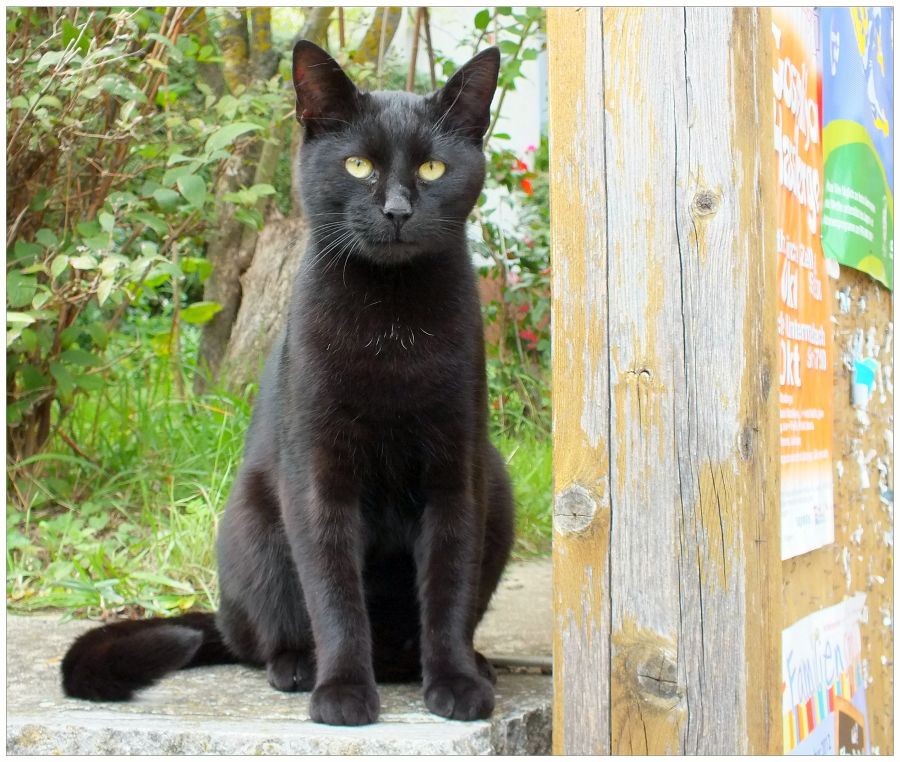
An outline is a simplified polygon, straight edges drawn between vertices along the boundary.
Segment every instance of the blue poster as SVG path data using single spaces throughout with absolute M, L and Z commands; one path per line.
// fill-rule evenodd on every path
M 821 241 L 825 255 L 841 263 L 868 273 L 892 289 L 893 281 L 893 8 L 882 7 L 824 8 L 820 8 L 824 186 Z

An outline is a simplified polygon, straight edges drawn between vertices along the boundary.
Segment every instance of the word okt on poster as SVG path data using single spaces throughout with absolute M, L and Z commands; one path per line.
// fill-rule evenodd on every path
M 820 241 L 822 163 L 816 46 L 818 31 L 814 10 L 795 8 L 773 10 L 774 60 L 773 78 L 775 121 L 774 129 L 777 209 L 777 240 L 779 309 L 777 320 L 780 349 L 781 553 L 783 560 L 834 542 L 834 522 L 831 455 L 833 418 L 832 397 L 832 337 L 829 288 Z
M 859 622 L 865 601 L 865 594 L 859 593 L 854 597 L 804 618 L 785 630 L 782 635 L 783 719 L 784 753 L 810 755 L 869 754 L 869 733 L 865 694 L 866 675 L 862 661 Z

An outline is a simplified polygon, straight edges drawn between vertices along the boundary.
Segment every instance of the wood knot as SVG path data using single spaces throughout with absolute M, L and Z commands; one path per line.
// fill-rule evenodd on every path
M 660 700 L 667 703 L 678 699 L 680 693 L 677 677 L 677 665 L 671 654 L 664 649 L 644 648 L 636 664 L 636 678 L 640 691 L 650 700 Z
M 754 433 L 754 429 L 749 425 L 745 425 L 742 429 L 739 435 L 739 448 L 740 454 L 743 460 L 747 461 L 751 459 L 753 451 Z
M 696 193 L 693 199 L 691 206 L 693 214 L 697 216 L 706 216 L 714 214 L 718 210 L 719 204 L 719 198 L 715 192 L 704 189 Z
M 678 681 L 677 658 L 674 649 L 653 636 L 647 639 L 633 640 L 624 646 L 617 660 L 622 670 L 620 675 L 630 687 L 634 697 L 645 704 L 668 712 L 679 702 L 684 692 Z
M 564 534 L 578 533 L 587 529 L 593 521 L 597 511 L 597 502 L 589 490 L 577 483 L 571 485 L 556 497 L 554 507 L 554 528 Z

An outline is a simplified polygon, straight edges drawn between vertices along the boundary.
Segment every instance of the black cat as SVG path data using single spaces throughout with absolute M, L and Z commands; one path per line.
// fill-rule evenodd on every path
M 125 700 L 169 671 L 203 664 L 237 662 L 266 666 L 269 682 L 280 691 L 312 690 L 310 714 L 318 722 L 353 725 L 374 722 L 380 709 L 375 681 L 423 680 L 425 704 L 434 714 L 469 721 L 490 716 L 494 703 L 492 667 L 473 649 L 473 636 L 508 558 L 513 532 L 513 502 L 504 463 L 488 440 L 484 346 L 476 279 L 466 245 L 465 224 L 484 183 L 482 143 L 500 67 L 495 47 L 479 53 L 434 94 L 425 98 L 404 92 L 360 92 L 329 54 L 304 40 L 294 48 L 293 67 L 298 119 L 306 126 L 301 161 L 304 208 L 311 224 L 311 239 L 294 290 L 287 325 L 264 369 L 240 468 L 219 529 L 218 550 L 221 605 L 219 612 L 109 625 L 86 633 L 72 645 L 62 664 L 65 693 L 93 700 Z

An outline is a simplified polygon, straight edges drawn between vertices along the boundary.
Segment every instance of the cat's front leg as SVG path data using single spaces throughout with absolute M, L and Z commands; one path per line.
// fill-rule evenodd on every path
M 491 682 L 480 674 L 472 641 L 473 635 L 482 542 L 481 521 L 468 486 L 441 486 L 429 487 L 422 527 L 416 549 L 420 605 L 422 620 L 421 650 L 422 654 L 424 699 L 429 710 L 439 715 L 458 720 L 475 720 L 489 717 L 494 707 L 494 691 Z
M 294 498 L 285 512 L 286 525 L 304 593 L 316 648 L 316 683 L 310 699 L 310 716 L 314 721 L 335 725 L 361 725 L 375 722 L 379 711 L 379 701 L 373 673 L 370 625 L 365 605 L 362 577 L 362 527 L 358 493 L 349 481 L 332 474 L 332 478 L 315 477 L 305 490 L 286 488 Z

